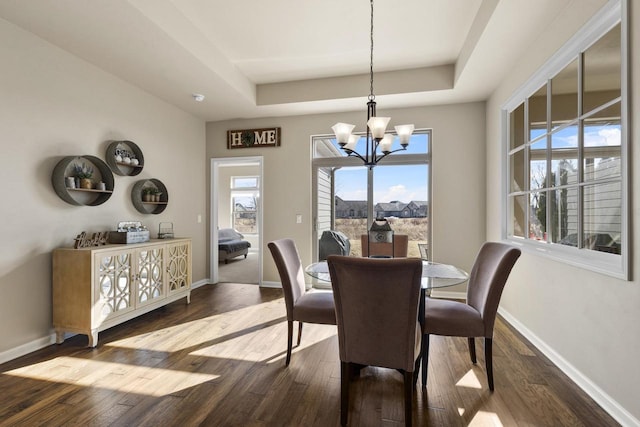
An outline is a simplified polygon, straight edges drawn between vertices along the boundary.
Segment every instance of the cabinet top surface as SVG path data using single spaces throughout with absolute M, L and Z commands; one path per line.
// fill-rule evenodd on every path
M 191 238 L 173 238 L 169 239 L 150 239 L 149 241 L 141 243 L 117 244 L 111 244 L 81 248 L 76 249 L 72 247 L 62 247 L 54 249 L 54 251 L 93 251 L 106 250 L 129 249 L 133 249 L 148 246 L 153 246 L 176 243 L 180 243 L 191 242 Z

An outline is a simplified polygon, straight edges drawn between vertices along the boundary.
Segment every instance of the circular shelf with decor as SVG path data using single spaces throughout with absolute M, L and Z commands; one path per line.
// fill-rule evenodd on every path
M 144 157 L 140 148 L 132 141 L 125 140 L 123 141 L 114 141 L 109 144 L 106 151 L 106 160 L 109 166 L 117 175 L 124 176 L 134 176 L 140 174 L 144 165 Z
M 131 195 L 132 202 L 137 211 L 144 214 L 160 214 L 165 210 L 168 203 L 168 191 L 164 184 L 159 179 L 147 179 L 137 181 L 132 188 Z
M 88 155 L 80 156 L 66 156 L 56 164 L 52 173 L 52 185 L 57 195 L 67 203 L 78 206 L 95 206 L 103 204 L 111 197 L 114 187 L 114 177 L 112 171 L 106 163 L 97 157 Z

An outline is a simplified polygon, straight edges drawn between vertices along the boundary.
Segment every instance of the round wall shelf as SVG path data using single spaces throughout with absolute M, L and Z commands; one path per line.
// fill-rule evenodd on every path
M 112 171 L 106 163 L 97 157 L 88 155 L 81 156 L 68 156 L 59 161 L 52 173 L 52 184 L 56 193 L 61 199 L 70 204 L 78 206 L 96 206 L 105 202 L 111 197 L 114 187 L 114 177 Z M 91 188 L 81 188 L 81 186 L 76 184 L 74 169 L 76 165 L 82 166 L 84 165 L 93 169 L 93 175 L 91 179 Z M 104 188 L 99 188 L 99 182 L 104 183 Z
M 106 160 L 109 166 L 117 175 L 126 176 L 134 176 L 140 174 L 144 165 L 144 157 L 140 148 L 132 141 L 125 140 L 123 141 L 114 141 L 109 144 L 106 151 Z
M 132 202 L 137 211 L 144 214 L 157 214 L 161 213 L 165 210 L 168 203 L 168 191 L 164 184 L 159 179 L 146 179 L 137 181 L 132 188 L 131 195 Z M 161 193 L 154 198 L 150 198 L 148 194 L 149 191 L 158 193 Z

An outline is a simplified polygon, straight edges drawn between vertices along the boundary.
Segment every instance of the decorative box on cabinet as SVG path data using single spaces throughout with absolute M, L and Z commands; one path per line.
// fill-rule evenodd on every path
M 190 303 L 191 279 L 191 239 L 179 239 L 152 241 L 138 244 L 114 245 L 76 249 L 62 248 L 53 250 L 53 320 L 57 343 L 63 343 L 65 332 L 87 334 L 90 348 L 97 345 L 99 332 L 184 297 Z

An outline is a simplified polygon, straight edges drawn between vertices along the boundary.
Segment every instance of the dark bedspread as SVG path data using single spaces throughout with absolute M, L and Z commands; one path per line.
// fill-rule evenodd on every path
M 243 249 L 247 249 L 251 247 L 251 245 L 248 241 L 240 240 L 230 240 L 232 241 L 219 242 L 219 249 L 230 253 L 242 250 Z

